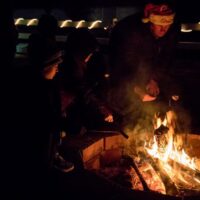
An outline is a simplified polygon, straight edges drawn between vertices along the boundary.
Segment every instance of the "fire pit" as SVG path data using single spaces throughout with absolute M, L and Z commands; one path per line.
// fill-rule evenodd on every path
M 165 136 L 165 147 L 159 146 L 160 144 L 156 138 L 156 135 L 152 135 L 148 133 L 129 133 L 129 140 L 117 132 L 103 132 L 105 133 L 92 132 L 76 138 L 68 138 L 64 141 L 62 150 L 64 156 L 71 159 L 75 164 L 77 170 L 87 169 L 104 178 L 130 190 L 150 191 L 167 195 L 184 198 L 186 197 L 191 199 L 200 197 L 200 135 L 194 134 L 174 134 L 170 128 Z

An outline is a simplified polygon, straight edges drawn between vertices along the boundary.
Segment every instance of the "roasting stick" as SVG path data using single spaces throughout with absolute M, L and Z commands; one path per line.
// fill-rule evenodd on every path
M 133 160 L 131 164 L 132 166 L 135 170 L 138 176 L 139 177 L 144 189 L 144 191 L 150 191 L 150 190 L 147 184 L 143 178 L 143 177 L 140 172 L 135 163 L 134 160 Z
M 91 133 L 89 132 L 94 133 L 119 133 L 124 137 L 127 139 L 130 137 L 124 132 L 125 131 L 119 130 L 113 131 L 115 130 L 110 131 L 96 130 L 90 130 L 87 132 Z
M 150 191 L 150 190 L 146 182 L 142 176 L 139 170 L 134 161 L 134 159 L 129 156 L 124 156 L 123 158 L 127 160 L 134 169 L 140 180 L 143 186 L 145 192 L 146 191 Z

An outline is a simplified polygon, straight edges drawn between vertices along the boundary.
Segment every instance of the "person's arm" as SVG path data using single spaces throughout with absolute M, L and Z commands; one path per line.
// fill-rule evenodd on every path
M 109 122 L 109 123 L 114 121 L 113 114 L 112 112 L 105 103 L 98 98 L 96 96 L 93 91 L 94 90 L 86 85 L 88 84 L 83 83 L 81 87 L 79 89 L 80 99 L 81 97 L 87 106 L 88 104 L 90 108 L 97 111 L 102 117 L 103 117 L 104 121 Z

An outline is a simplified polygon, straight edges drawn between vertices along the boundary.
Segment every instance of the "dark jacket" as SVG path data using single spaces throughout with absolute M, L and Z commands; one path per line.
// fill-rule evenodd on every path
M 160 73 L 169 73 L 172 67 L 172 62 L 175 54 L 175 50 L 178 38 L 178 30 L 177 26 L 173 25 L 164 37 L 157 39 L 154 38 L 150 31 L 149 24 L 142 23 L 140 15 L 132 15 L 124 19 L 117 24 L 114 29 L 112 33 L 110 43 L 111 65 L 111 77 L 115 84 L 116 80 L 121 83 L 120 80 L 126 80 L 130 81 L 134 80 L 143 84 L 152 76 L 155 78 L 159 79 Z
M 55 145 L 59 136 L 60 126 L 60 113 L 59 96 L 57 96 L 57 90 L 53 81 L 47 81 L 42 78 L 39 73 L 28 67 L 24 70 L 16 73 L 17 82 L 14 86 L 13 97 L 13 118 L 11 122 L 11 126 L 14 126 L 15 134 L 13 132 L 13 139 L 14 143 L 12 147 L 13 149 L 13 157 L 17 159 L 17 163 L 15 163 L 15 169 L 17 173 L 15 173 L 16 181 L 21 179 L 19 186 L 23 187 L 28 193 L 28 191 L 40 189 L 45 187 L 44 183 L 51 167 Z
M 75 102 L 76 101 L 82 102 L 82 104 L 88 108 L 93 110 L 95 112 L 99 113 L 102 117 L 102 119 L 106 116 L 111 113 L 109 109 L 107 108 L 106 107 L 105 103 L 97 97 L 95 93 L 96 89 L 97 86 L 98 88 L 98 82 L 97 78 L 96 81 L 92 79 L 91 75 L 88 70 L 88 65 L 82 60 L 78 59 L 74 59 L 74 57 L 67 54 L 62 65 L 61 70 L 60 77 L 62 90 L 66 92 L 69 96 L 69 98 L 73 98 Z M 95 77 L 94 73 L 93 76 Z
M 90 109 L 101 116 L 102 120 L 106 117 L 111 113 L 106 107 L 104 103 L 96 96 L 95 92 L 99 83 L 101 78 L 97 76 L 97 72 L 101 61 L 97 59 L 97 56 L 93 59 L 99 49 L 99 45 L 96 39 L 92 33 L 87 29 L 83 28 L 81 29 L 77 29 L 70 33 L 67 39 L 65 46 L 65 55 L 63 63 L 61 67 L 61 73 L 60 73 L 62 89 L 69 94 L 74 97 L 75 101 L 79 101 L 80 104 L 83 104 L 83 107 L 86 107 L 87 113 Z M 95 74 L 91 74 L 91 68 L 93 68 L 93 73 L 95 70 Z M 91 56 L 87 62 L 86 59 L 89 55 Z M 102 68 L 105 66 L 100 66 Z
M 173 68 L 172 62 L 175 55 L 175 50 L 178 37 L 178 29 L 174 24 L 163 38 L 155 39 L 150 31 L 149 24 L 142 23 L 140 14 L 132 15 L 120 21 L 114 28 L 111 34 L 110 43 L 110 73 L 111 87 L 109 97 L 108 95 L 108 100 L 111 104 L 114 110 L 124 116 L 130 115 L 131 116 L 136 115 L 135 119 L 141 115 L 142 103 L 138 96 L 134 92 L 134 86 L 137 85 L 144 89 L 150 79 L 155 79 L 159 84 L 160 90 L 164 91 L 166 87 L 169 91 L 170 84 L 173 85 L 169 80 L 170 72 Z

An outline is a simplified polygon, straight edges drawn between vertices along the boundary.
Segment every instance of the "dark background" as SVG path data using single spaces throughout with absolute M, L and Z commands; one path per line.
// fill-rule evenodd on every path
M 97 7 L 102 7 L 129 6 L 142 6 L 149 0 L 47 0 L 49 1 L 41 0 L 13 0 L 12 3 L 14 9 L 31 8 L 44 8 L 48 9 L 55 8 L 61 8 L 67 10 L 73 9 L 79 11 L 83 12 L 83 10 L 87 10 L 92 7 L 96 6 Z M 198 0 L 167 0 L 170 2 L 175 5 L 177 11 L 180 17 L 183 22 L 196 22 L 200 21 L 200 13 L 198 4 Z M 161 1 L 159 0 L 152 0 L 155 1 Z
M 200 132 L 200 108 L 199 104 L 200 100 L 199 90 L 200 82 L 200 35 L 200 30 L 189 33 L 181 33 L 181 39 L 179 45 L 177 60 L 176 61 L 177 63 L 176 76 L 182 80 L 184 91 L 184 95 L 186 99 L 184 103 L 184 107 L 191 113 L 192 119 L 193 132 L 198 133 Z M 6 12 L 6 15 L 10 17 L 11 15 L 5 5 L 10 1 L 11 5 L 14 10 L 21 9 L 30 9 L 34 8 L 45 9 L 52 9 L 59 8 L 68 12 L 73 11 L 75 15 L 82 15 L 86 14 L 91 11 L 93 7 L 113 7 L 113 8 L 122 6 L 143 6 L 147 0 L 79 0 L 59 0 L 7 0 L 0 0 L 0 16 L 3 15 L 2 13 Z M 200 21 L 200 13 L 198 4 L 198 0 L 173 0 L 182 23 L 187 22 L 196 23 Z M 4 19 L 1 16 L 0 19 Z

